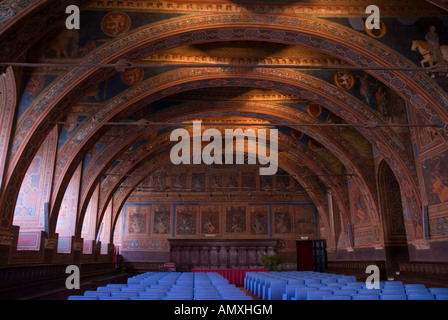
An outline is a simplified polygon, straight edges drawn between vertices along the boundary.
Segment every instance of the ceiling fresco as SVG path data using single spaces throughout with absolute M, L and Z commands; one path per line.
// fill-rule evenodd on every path
M 319 195 L 307 194 L 309 200 L 315 202 L 319 216 L 328 222 L 327 193 L 332 193 L 344 228 L 349 224 L 357 225 L 372 236 L 363 244 L 370 245 L 384 244 L 381 209 L 377 186 L 378 166 L 383 161 L 389 165 L 400 186 L 408 241 L 423 239 L 421 209 L 423 204 L 442 205 L 448 200 L 443 192 L 439 197 L 424 186 L 436 183 L 448 187 L 445 180 L 430 176 L 426 167 L 439 167 L 446 154 L 440 151 L 448 146 L 448 76 L 440 72 L 430 73 L 421 69 L 437 64 L 427 40 L 436 35 L 442 59 L 448 62 L 448 14 L 442 1 L 418 1 L 412 6 L 406 1 L 381 1 L 381 28 L 374 31 L 365 27 L 366 9 L 371 1 L 228 1 L 173 1 L 75 1 L 80 8 L 80 29 L 66 29 L 64 6 L 54 1 L 45 1 L 39 5 L 34 1 L 4 2 L 0 3 L 0 61 L 35 64 L 31 67 L 13 67 L 17 98 L 9 146 L 1 152 L 7 164 L 3 170 L 1 206 L 6 209 L 2 211 L 1 228 L 8 231 L 13 223 L 16 202 L 27 171 L 50 133 L 57 134 L 51 188 L 49 195 L 51 234 L 55 233 L 58 217 L 73 176 L 79 174 L 79 194 L 75 236 L 80 237 L 84 216 L 94 193 L 98 200 L 96 233 L 110 202 L 114 202 L 112 217 L 116 220 L 128 197 L 135 196 L 150 184 L 144 177 L 154 177 L 155 169 L 170 170 L 169 153 L 174 143 L 169 137 L 176 125 L 191 131 L 191 120 L 215 124 L 222 132 L 227 123 L 239 124 L 242 128 L 277 129 L 279 134 L 279 165 L 306 193 L 319 184 L 325 192 Z M 415 137 L 415 119 L 423 126 L 432 126 L 440 153 L 434 158 L 420 152 Z M 365 209 L 365 214 L 361 218 L 352 212 Z M 129 61 L 129 65 L 119 68 L 117 61 Z M 312 179 L 303 177 L 302 168 Z M 420 159 L 427 165 L 422 170 Z M 337 247 L 337 238 L 331 244 Z

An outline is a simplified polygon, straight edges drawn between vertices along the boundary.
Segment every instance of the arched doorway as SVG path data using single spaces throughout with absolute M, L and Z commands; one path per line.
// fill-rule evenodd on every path
M 381 205 L 380 203 L 383 222 L 385 252 L 387 277 L 391 279 L 399 269 L 399 262 L 409 261 L 409 253 L 408 248 L 404 213 L 400 187 L 396 178 L 389 165 L 383 160 L 379 167 L 378 184 Z

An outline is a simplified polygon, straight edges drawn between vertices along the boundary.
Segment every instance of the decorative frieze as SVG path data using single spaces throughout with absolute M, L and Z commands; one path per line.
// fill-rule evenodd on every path
M 353 2 L 328 0 L 311 1 L 304 4 L 288 3 L 278 4 L 274 0 L 270 3 L 262 3 L 254 1 L 240 1 L 236 3 L 233 1 L 211 2 L 169 1 L 145 1 L 99 0 L 89 5 L 89 9 L 110 9 L 134 11 L 139 11 L 189 13 L 245 13 L 302 15 L 326 17 L 366 17 L 366 8 L 372 3 L 369 0 Z M 417 5 L 402 0 L 396 1 L 383 0 L 374 2 L 381 6 L 383 16 L 433 16 L 440 13 L 440 10 L 436 13 L 437 8 L 424 3 Z

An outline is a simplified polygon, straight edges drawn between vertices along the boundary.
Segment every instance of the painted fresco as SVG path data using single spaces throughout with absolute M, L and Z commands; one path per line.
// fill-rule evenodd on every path
M 310 237 L 316 236 L 316 224 L 315 211 L 315 207 L 311 205 L 304 206 L 298 205 L 300 206 L 294 206 L 294 213 L 295 233 L 301 236 L 305 236 Z
M 201 234 L 206 235 L 216 235 L 220 233 L 220 206 L 214 205 L 208 206 L 201 206 L 200 210 L 201 220 Z
M 121 242 L 122 244 L 122 250 L 133 250 L 138 251 L 142 250 L 155 251 L 169 251 L 170 248 L 168 240 L 164 239 L 125 239 Z
M 205 190 L 205 174 L 203 173 L 193 173 L 192 176 L 192 184 L 191 186 L 192 192 L 204 192 Z
M 18 197 L 15 211 L 14 218 L 17 225 L 18 220 L 36 220 L 39 215 L 38 208 L 40 207 L 38 203 L 39 199 L 40 189 L 40 185 L 43 165 L 42 167 L 41 163 L 43 162 L 42 157 L 42 152 L 39 152 L 36 156 L 31 163 L 30 167 L 28 169 L 27 174 L 22 184 L 21 190 Z M 23 192 L 25 187 L 27 192 Z
M 263 191 L 271 191 L 273 188 L 273 177 L 271 176 L 260 176 L 260 190 Z
M 274 229 L 275 233 L 280 234 L 287 234 L 292 232 L 292 214 L 291 214 L 289 206 L 285 205 L 286 206 L 273 206 L 272 208 L 274 223 Z
M 251 172 L 243 172 L 241 175 L 242 183 L 242 187 L 244 191 L 252 191 L 256 190 L 256 180 L 255 173 Z
M 239 187 L 238 176 L 237 174 L 231 174 L 225 177 L 225 184 L 226 190 L 231 192 L 233 191 L 237 191 Z
M 222 175 L 218 174 L 211 174 L 209 178 L 209 190 L 210 192 L 217 191 L 222 191 L 222 183 L 223 179 Z
M 75 224 L 76 220 L 76 216 L 79 194 L 79 190 L 81 175 L 81 166 L 80 164 L 72 177 L 64 195 L 64 196 L 58 216 L 56 228 L 56 232 L 59 235 L 58 240 L 58 247 L 57 252 L 64 253 L 70 253 L 71 249 L 71 239 L 74 234 Z
M 164 192 L 166 189 L 166 173 L 163 171 L 159 171 L 161 170 L 154 172 L 152 176 L 152 191 L 157 192 Z
M 176 235 L 196 235 L 197 225 L 197 206 L 191 205 L 177 205 L 176 208 Z
M 246 207 L 244 206 L 231 205 L 226 207 L 226 232 L 229 233 L 246 233 Z
M 268 235 L 269 229 L 269 214 L 268 216 L 269 209 L 267 205 L 251 205 L 249 208 L 250 230 L 250 235 Z
M 99 190 L 95 189 L 94 193 L 92 195 L 87 208 L 86 211 L 84 218 L 82 227 L 81 236 L 84 240 L 94 240 L 95 236 L 95 225 L 97 217 L 98 203 Z
M 431 237 L 444 236 L 448 235 L 448 217 L 446 216 L 440 216 L 442 217 L 437 217 L 429 220 L 429 230 Z
M 179 173 L 180 174 L 173 174 L 171 178 L 171 188 L 175 191 L 182 191 L 186 189 L 186 182 L 187 176 Z
M 170 220 L 171 214 L 170 209 L 170 205 L 164 205 L 166 204 L 162 205 L 154 205 L 153 208 L 153 234 L 156 235 L 165 235 L 169 234 L 170 230 Z
M 367 204 L 366 206 L 365 200 L 358 183 L 350 179 L 349 184 L 350 202 L 351 208 L 352 220 L 354 224 L 362 224 L 368 223 L 370 219 Z
M 128 234 L 143 234 L 147 232 L 147 220 L 149 216 L 150 210 L 150 206 L 134 205 L 128 205 L 126 208 L 126 214 L 128 217 Z
M 284 173 L 281 175 L 282 174 L 277 174 L 276 179 L 276 183 L 275 187 L 277 191 L 288 191 L 291 189 L 290 186 L 289 175 Z
M 425 185 L 428 203 L 430 205 L 436 205 L 448 202 L 448 150 L 438 155 L 428 159 L 422 162 L 422 169 Z

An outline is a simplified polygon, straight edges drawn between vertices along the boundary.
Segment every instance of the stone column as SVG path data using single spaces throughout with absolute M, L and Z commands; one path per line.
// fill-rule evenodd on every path
M 218 254 L 217 247 L 215 246 L 213 246 L 211 247 L 210 248 L 209 258 L 210 262 L 210 267 L 214 269 L 218 268 Z
M 262 266 L 264 255 L 266 254 L 266 250 L 264 246 L 261 246 L 257 247 L 257 266 Z
M 192 268 L 197 268 L 200 266 L 199 251 L 198 247 L 194 246 L 195 247 L 191 247 L 190 252 L 190 264 Z
M 229 268 L 236 268 L 237 266 L 237 248 L 232 246 L 229 250 Z
M 210 266 L 209 259 L 209 254 L 208 247 L 202 247 L 200 248 L 201 262 L 201 267 L 204 268 L 208 268 Z
M 257 258 L 256 247 L 248 247 L 247 250 L 247 262 L 249 266 L 249 267 L 253 267 L 257 266 Z
M 228 267 L 228 256 L 227 247 L 223 246 L 222 245 L 219 249 L 219 268 L 223 268 L 224 269 Z
M 241 268 L 247 268 L 247 247 L 239 247 L 238 250 L 238 266 Z

